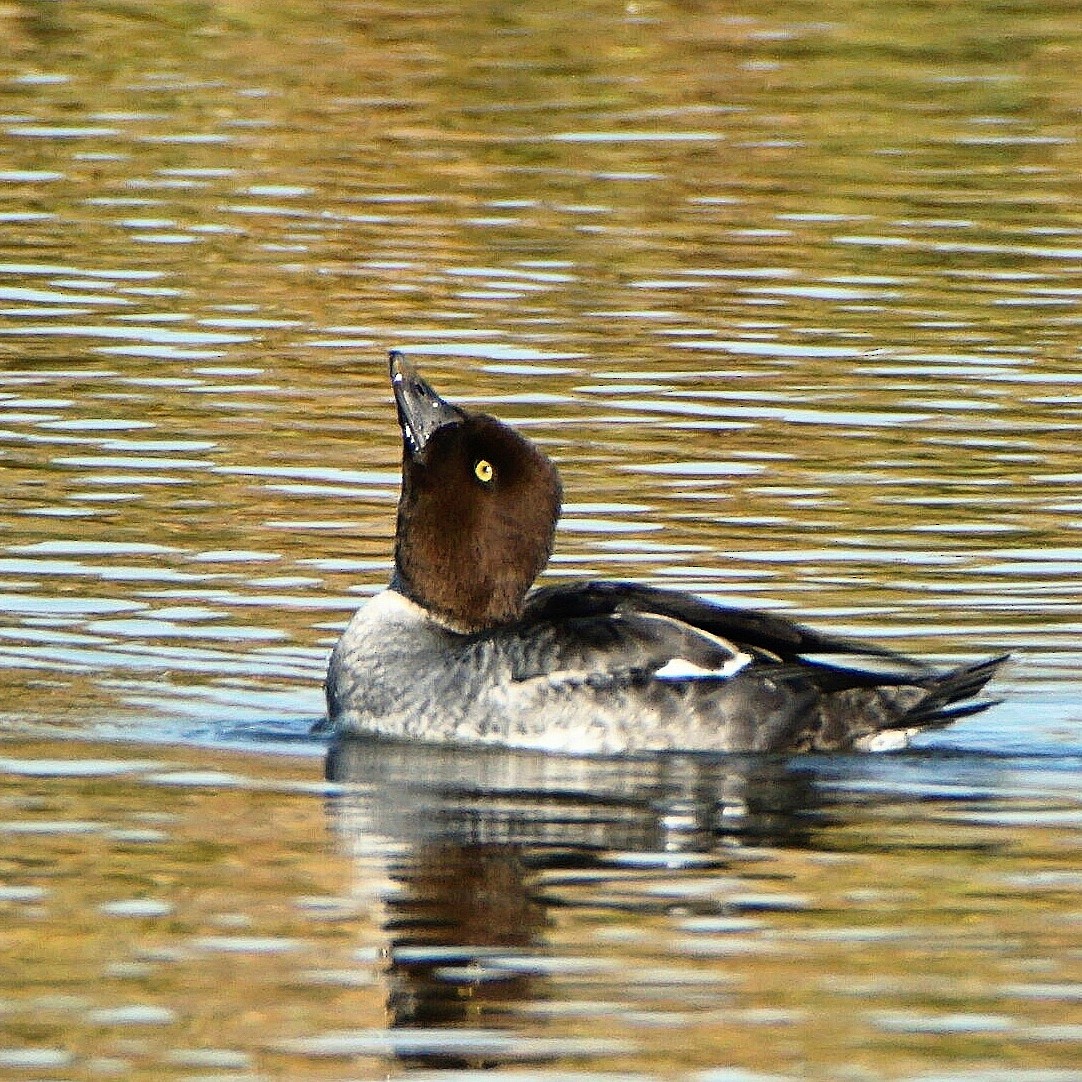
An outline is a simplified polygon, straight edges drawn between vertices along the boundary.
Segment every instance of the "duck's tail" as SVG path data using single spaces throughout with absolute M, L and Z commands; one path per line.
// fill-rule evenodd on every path
M 907 746 L 911 736 L 920 731 L 945 727 L 962 718 L 975 715 L 997 704 L 1002 700 L 976 697 L 1010 656 L 1006 654 L 944 672 L 935 671 L 888 676 L 882 672 L 849 673 L 842 687 L 836 671 L 833 688 L 824 687 L 820 708 L 820 725 L 813 742 L 816 750 L 893 750 Z
M 974 699 L 1011 655 L 1005 654 L 958 668 L 929 680 L 925 698 L 900 719 L 899 725 L 913 725 L 923 728 L 941 728 L 961 718 L 979 713 L 1000 703 L 1000 699 Z

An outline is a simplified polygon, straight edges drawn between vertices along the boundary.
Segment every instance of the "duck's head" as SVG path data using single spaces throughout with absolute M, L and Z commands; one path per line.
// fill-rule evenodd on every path
M 466 634 L 512 622 L 521 614 L 524 597 L 550 556 L 560 507 L 561 487 L 557 469 L 539 449 L 512 428 L 487 414 L 469 412 L 442 399 L 400 352 L 390 352 L 390 373 L 403 439 L 402 485 L 396 526 L 394 588 L 421 605 L 449 627 Z

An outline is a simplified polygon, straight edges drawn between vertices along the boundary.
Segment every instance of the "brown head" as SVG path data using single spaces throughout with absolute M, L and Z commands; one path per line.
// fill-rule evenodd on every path
M 390 353 L 390 371 L 403 437 L 403 471 L 396 532 L 394 587 L 458 631 L 476 632 L 513 621 L 521 614 L 524 597 L 550 556 L 560 507 L 561 487 L 556 467 L 531 442 L 494 417 L 466 411 L 443 400 L 399 352 Z

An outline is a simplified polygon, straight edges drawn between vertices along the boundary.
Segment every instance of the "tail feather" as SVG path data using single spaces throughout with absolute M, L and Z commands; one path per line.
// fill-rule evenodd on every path
M 888 726 L 884 729 L 905 728 L 932 729 L 944 728 L 963 718 L 978 714 L 1002 703 L 1003 699 L 984 699 L 974 702 L 962 703 L 927 711 L 918 708 L 910 712 Z
M 981 691 L 1008 658 L 1007 653 L 971 665 L 958 668 L 930 679 L 924 685 L 929 693 L 886 728 L 943 727 L 961 718 L 979 713 L 997 704 L 998 700 L 985 700 L 969 701 Z
M 944 672 L 923 671 L 906 678 L 900 674 L 889 680 L 853 679 L 845 689 L 827 690 L 820 702 L 817 729 L 810 735 L 812 748 L 819 750 L 849 749 L 854 747 L 876 750 L 905 747 L 911 735 L 921 730 L 943 728 L 962 718 L 979 713 L 995 705 L 998 700 L 977 697 L 1009 655 L 1002 655 Z M 838 681 L 841 674 L 836 670 L 830 674 L 830 681 Z

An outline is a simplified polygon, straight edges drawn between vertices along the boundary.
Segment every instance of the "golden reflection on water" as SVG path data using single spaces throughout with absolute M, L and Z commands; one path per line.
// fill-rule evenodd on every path
M 420 1004 L 445 1017 L 445 1057 L 671 1078 L 726 1067 L 829 1079 L 1007 1071 L 1077 1077 L 1077 819 L 1079 625 L 1079 178 L 1082 32 L 1071 7 L 814 3 L 799 9 L 674 3 L 414 6 L 377 4 L 7 4 L 0 15 L 0 711 L 10 723 L 188 743 L 301 744 L 318 714 L 325 655 L 353 606 L 387 580 L 399 450 L 383 361 L 390 345 L 413 351 L 442 392 L 521 424 L 561 465 L 569 504 L 551 573 L 631 577 L 765 606 L 944 657 L 1017 650 L 1004 707 L 933 738 L 929 759 L 831 766 L 845 798 L 760 809 L 765 832 L 717 855 L 700 799 L 644 810 L 640 775 L 614 803 L 533 808 L 525 818 L 546 858 L 507 836 L 507 808 L 441 810 L 431 821 L 472 823 L 473 833 L 423 837 L 363 827 L 372 808 L 313 788 L 316 762 L 183 750 L 6 741 L 11 760 L 62 759 L 71 770 L 4 764 L 0 797 L 0 1070 L 78 1077 L 230 1072 L 237 1077 L 353 1078 L 432 1065 L 439 1038 L 383 1031 Z M 395 961 L 383 951 L 394 936 L 437 936 L 441 906 L 465 939 L 488 933 L 499 953 Z M 161 763 L 78 777 L 78 762 L 135 758 Z M 945 784 L 960 762 L 985 773 L 980 795 Z
M 561 7 L 543 14 L 458 5 L 454 13 L 350 4 L 257 11 L 243 4 L 212 8 L 7 9 L 1 92 L 5 223 L 0 321 L 8 557 L 12 588 L 130 605 L 138 624 L 97 624 L 87 645 L 122 654 L 195 632 L 233 658 L 251 656 L 249 635 L 289 643 L 314 673 L 350 605 L 386 580 L 398 448 L 382 365 L 389 344 L 416 350 L 441 389 L 523 423 L 563 465 L 571 509 L 554 570 L 673 581 L 956 655 L 1027 646 L 1047 672 L 1075 650 L 1078 234 L 1070 197 L 1079 162 L 1072 115 L 1078 27 L 1053 11 L 976 18 L 968 5 L 901 14 L 823 2 L 798 18 L 750 5 L 726 14 L 671 5 Z M 97 543 L 116 569 L 64 559 Z M 16 659 L 56 668 L 33 644 Z M 157 552 L 111 549 L 152 540 Z M 631 531 L 623 505 L 644 507 Z
M 1079 27 L 1058 11 L 974 14 L 970 4 L 904 13 L 825 2 L 783 16 L 753 4 L 725 14 L 673 4 L 559 6 L 543 13 L 460 4 L 454 13 L 348 3 L 256 11 L 249 5 L 115 5 L 106 10 L 9 8 L 1 61 L 4 237 L 0 280 L 6 557 L 1 570 L 14 597 L 8 664 L 23 676 L 13 710 L 37 717 L 36 677 L 63 684 L 61 669 L 103 673 L 116 708 L 146 715 L 215 709 L 194 690 L 203 646 L 209 688 L 246 661 L 263 674 L 247 690 L 294 698 L 286 715 L 318 714 L 317 672 L 350 607 L 386 580 L 398 447 L 382 364 L 390 344 L 418 352 L 440 390 L 525 424 L 563 466 L 570 507 L 552 571 L 645 579 L 790 609 L 808 618 L 950 656 L 1025 648 L 1033 677 L 1077 672 L 1077 503 L 1079 234 L 1071 194 L 1080 163 L 1074 118 Z M 132 656 L 165 646 L 177 663 L 156 682 Z M 59 666 L 40 645 L 52 632 L 70 649 Z M 68 610 L 34 609 L 37 595 L 66 595 Z
M 339 794 L 314 781 L 313 760 L 211 754 L 190 749 L 7 742 L 0 799 L 0 906 L 4 911 L 0 1064 L 31 1066 L 34 1052 L 73 1078 L 109 1071 L 140 1080 L 183 1068 L 238 1069 L 241 1077 L 350 1078 L 420 1066 L 541 1065 L 675 1077 L 724 1065 L 800 1077 L 909 1078 L 919 1073 L 988 1067 L 1065 1070 L 1075 1063 L 1081 1022 L 1077 993 L 1078 800 L 1073 796 L 995 799 L 964 787 L 922 800 L 846 797 L 817 818 L 785 809 L 785 789 L 742 788 L 728 768 L 601 765 L 577 780 L 575 763 L 520 756 L 534 787 L 492 755 L 490 784 L 519 780 L 490 797 L 470 785 L 472 766 L 452 763 L 404 795 L 396 770 L 417 770 L 403 749 L 346 770 L 354 785 Z M 762 831 L 753 845 L 693 834 L 685 821 L 747 798 Z M 783 840 L 794 825 L 803 839 L 796 848 Z M 706 799 L 715 782 L 723 804 Z M 453 777 L 462 788 L 437 791 Z

